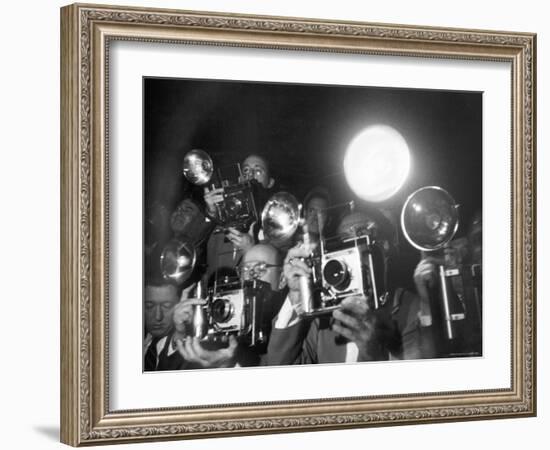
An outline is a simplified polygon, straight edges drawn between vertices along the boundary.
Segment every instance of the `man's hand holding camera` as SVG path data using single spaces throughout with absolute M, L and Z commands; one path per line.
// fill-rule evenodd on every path
M 222 202 L 224 198 L 223 195 L 224 191 L 223 187 L 219 188 L 211 189 L 205 188 L 204 198 L 206 205 L 206 209 L 209 216 L 213 217 L 217 217 L 217 204 Z
M 367 299 L 363 296 L 353 296 L 344 299 L 341 303 L 339 309 L 335 310 L 332 314 L 334 321 L 332 325 L 332 330 L 357 345 L 359 352 L 358 357 L 359 361 L 365 361 L 377 359 L 372 349 L 377 347 L 376 342 L 377 337 L 375 331 L 375 316 L 369 310 Z
M 309 280 L 312 270 L 308 264 L 307 259 L 311 254 L 309 248 L 303 244 L 299 244 L 288 251 L 284 264 L 283 271 L 284 275 L 289 291 L 289 299 L 296 312 L 299 313 L 302 309 L 301 295 L 304 295 L 302 287 L 304 282 Z
M 333 319 L 332 330 L 357 345 L 359 352 L 359 360 L 371 360 L 376 359 L 378 346 L 376 332 L 376 317 L 369 309 L 366 298 L 362 296 L 352 296 L 341 301 L 340 308 L 332 313 Z M 288 294 L 291 304 L 298 315 L 302 310 L 302 296 L 311 294 L 303 288 L 305 282 L 309 283 L 312 270 L 307 261 L 311 254 L 310 246 L 306 244 L 300 244 L 290 249 L 284 262 L 284 276 L 289 290 Z
M 418 314 L 420 322 L 422 326 L 430 326 L 432 323 L 432 319 L 430 303 L 430 296 L 429 291 L 435 284 L 437 280 L 437 271 L 438 265 L 443 264 L 443 260 L 432 257 L 423 257 L 414 270 L 414 280 L 417 292 L 420 298 L 420 310 Z
M 235 249 L 245 252 L 251 248 L 254 245 L 255 241 L 252 235 L 252 226 L 249 233 L 242 232 L 233 227 L 228 227 L 226 231 L 226 237 L 233 245 Z M 218 204 L 224 201 L 224 188 L 209 189 L 205 188 L 204 198 L 206 205 L 206 209 L 209 216 L 215 218 L 218 214 Z
M 229 346 L 225 348 L 221 348 L 216 350 L 206 350 L 201 344 L 199 338 L 195 337 L 188 337 L 184 340 L 180 339 L 176 341 L 177 348 L 184 359 L 188 362 L 196 364 L 203 368 L 212 368 L 233 367 L 235 364 L 235 355 L 238 344 L 235 336 L 229 336 Z
M 433 287 L 436 279 L 436 274 L 437 264 L 440 262 L 434 258 L 428 257 L 422 259 L 418 264 L 414 272 L 414 281 L 419 295 L 422 296 L 427 295 L 429 288 Z
M 175 330 L 174 338 L 176 347 L 186 362 L 197 365 L 203 368 L 233 367 L 236 362 L 236 352 L 238 344 L 234 336 L 229 337 L 229 347 L 212 350 L 205 349 L 201 343 L 200 338 L 190 335 L 189 331 L 192 327 L 194 311 L 195 305 L 202 306 L 207 302 L 203 299 L 191 298 L 187 298 L 189 292 L 195 286 L 191 286 L 182 293 L 182 298 L 179 304 L 174 308 L 173 318 Z
M 226 237 L 233 245 L 236 249 L 245 252 L 254 246 L 254 239 L 250 233 L 246 233 L 238 231 L 237 229 L 232 227 L 227 227 Z

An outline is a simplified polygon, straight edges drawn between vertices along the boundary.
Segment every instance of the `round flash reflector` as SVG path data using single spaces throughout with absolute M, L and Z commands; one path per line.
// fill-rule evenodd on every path
M 361 199 L 372 202 L 381 202 L 393 196 L 401 187 L 408 176 L 410 165 L 410 157 L 408 145 L 400 133 L 390 126 L 376 125 L 366 129 L 356 136 L 349 145 L 344 160 L 344 170 L 347 182 L 355 194 Z

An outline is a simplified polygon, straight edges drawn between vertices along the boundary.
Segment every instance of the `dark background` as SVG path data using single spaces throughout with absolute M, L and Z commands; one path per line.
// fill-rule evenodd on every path
M 269 160 L 274 177 L 300 199 L 314 185 L 323 185 L 329 188 L 336 202 L 355 198 L 346 183 L 342 170 L 342 163 L 347 146 L 360 131 L 372 124 L 384 124 L 394 127 L 405 138 L 411 153 L 411 168 L 407 181 L 395 196 L 377 205 L 391 211 L 397 219 L 406 197 L 420 186 L 437 185 L 447 190 L 461 206 L 458 237 L 465 233 L 472 215 L 482 207 L 482 93 L 475 92 L 272 83 L 175 79 L 144 78 L 144 133 L 145 207 L 160 201 L 171 211 L 190 187 L 182 175 L 183 155 L 192 148 L 200 148 L 209 153 L 216 168 L 239 162 L 252 153 L 264 156 Z M 400 247 L 405 258 L 418 260 L 418 253 L 402 238 Z

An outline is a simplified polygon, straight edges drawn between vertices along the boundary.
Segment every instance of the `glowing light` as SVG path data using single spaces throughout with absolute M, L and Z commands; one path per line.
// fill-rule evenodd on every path
M 408 145 L 400 133 L 390 126 L 376 125 L 366 129 L 354 138 L 348 147 L 344 160 L 344 170 L 347 182 L 356 195 L 365 201 L 379 202 L 387 199 L 394 195 L 401 187 L 407 178 L 410 167 L 410 157 Z

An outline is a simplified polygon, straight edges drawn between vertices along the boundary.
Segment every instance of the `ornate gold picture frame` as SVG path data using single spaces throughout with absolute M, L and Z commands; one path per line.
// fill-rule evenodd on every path
M 389 425 L 532 416 L 536 414 L 536 136 L 535 96 L 536 80 L 536 35 L 528 33 L 435 28 L 275 17 L 75 4 L 61 9 L 61 410 L 61 441 L 74 446 L 158 440 L 306 431 Z M 109 47 L 116 41 L 265 49 L 271 51 L 323 52 L 362 55 L 378 55 L 424 59 L 507 62 L 511 68 L 511 149 L 502 149 L 503 157 L 511 157 L 511 270 L 511 328 L 510 386 L 506 388 L 399 394 L 363 397 L 296 400 L 194 406 L 164 407 L 130 410 L 113 410 L 110 404 L 109 369 L 109 185 L 111 181 L 109 169 Z

